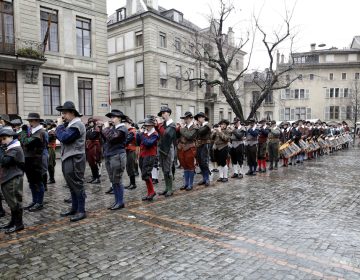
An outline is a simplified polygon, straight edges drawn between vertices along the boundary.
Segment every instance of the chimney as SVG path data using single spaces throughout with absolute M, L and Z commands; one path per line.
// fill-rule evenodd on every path
M 234 46 L 235 44 L 234 31 L 233 33 L 232 27 L 229 27 L 228 30 L 228 35 L 227 33 L 228 39 L 228 45 L 230 46 Z
M 158 10 L 158 0 L 144 0 L 145 3 L 147 7 L 152 8 L 150 9 Z
M 281 64 L 284 64 L 284 54 L 281 54 Z
M 309 46 L 311 47 L 311 51 L 315 51 L 316 44 L 314 43 L 313 43 Z
M 280 62 L 280 54 L 278 50 L 277 52 L 276 56 L 277 54 L 277 60 L 276 58 L 277 64 L 277 66 Z

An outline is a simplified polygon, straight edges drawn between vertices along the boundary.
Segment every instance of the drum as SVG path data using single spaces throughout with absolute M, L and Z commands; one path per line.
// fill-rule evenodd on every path
M 318 141 L 318 145 L 322 148 L 326 148 L 327 146 L 327 144 L 325 140 L 320 137 L 316 140 Z
M 291 151 L 291 156 L 297 155 L 297 154 L 301 152 L 301 148 L 297 145 L 295 143 L 291 143 L 289 146 L 289 150 Z
M 306 151 L 309 147 L 308 143 L 302 139 L 300 139 L 299 142 L 299 147 L 302 149 L 300 150 Z
M 284 144 L 280 146 L 279 151 L 280 155 L 284 158 L 288 158 L 292 155 L 289 154 L 289 148 L 288 150 L 289 144 L 290 143 L 284 143 Z

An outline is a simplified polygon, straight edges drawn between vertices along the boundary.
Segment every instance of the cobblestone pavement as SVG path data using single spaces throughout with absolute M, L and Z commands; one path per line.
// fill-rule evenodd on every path
M 310 161 L 301 166 L 285 168 L 241 179 L 230 179 L 229 183 L 213 183 L 209 188 L 197 187 L 191 192 L 177 191 L 173 197 L 167 199 L 157 197 L 153 202 L 145 203 L 140 200 L 145 193 L 145 187 L 138 177 L 138 189 L 126 192 L 127 208 L 114 212 L 107 209 L 114 197 L 103 193 L 110 186 L 104 174 L 101 186 L 87 184 L 87 202 L 88 218 L 74 224 L 58 215 L 68 206 L 62 201 L 67 195 L 67 189 L 62 186 L 64 182 L 60 173 L 60 161 L 57 166 L 57 184 L 49 186 L 44 210 L 36 213 L 25 212 L 26 230 L 9 237 L 0 232 L 0 279 L 360 279 L 360 215 L 356 214 L 360 204 L 359 185 L 360 149 L 351 149 Z M 176 188 L 181 186 L 181 170 L 177 170 Z M 25 204 L 29 203 L 30 191 L 25 185 Z M 163 184 L 161 180 L 156 190 L 161 191 Z M 3 224 L 9 217 L 0 220 Z

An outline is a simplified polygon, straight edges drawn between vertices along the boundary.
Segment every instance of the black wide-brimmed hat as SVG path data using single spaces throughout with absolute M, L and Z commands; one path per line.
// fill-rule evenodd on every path
M 144 124 L 145 126 L 149 125 L 154 126 L 156 125 L 156 121 L 155 118 L 151 117 L 147 117 L 146 119 L 145 117 Z
M 188 111 L 184 113 L 184 116 L 180 117 L 180 119 L 193 118 L 193 116 L 191 112 Z
M 170 108 L 166 106 L 162 106 L 160 109 L 160 110 L 158 114 L 159 117 L 161 117 L 163 112 L 168 112 L 170 115 L 172 112 Z
M 66 101 L 62 106 L 58 106 L 57 105 L 56 110 L 61 112 L 64 111 L 70 111 L 74 112 L 76 117 L 82 117 L 82 114 L 81 114 L 76 110 L 75 105 L 72 101 Z
M 45 121 L 39 117 L 41 116 L 37 113 L 29 113 L 27 118 L 25 120 L 29 121 L 32 120 L 37 120 L 41 122 Z
M 205 121 L 208 121 L 210 119 L 204 114 L 206 113 L 200 112 L 198 113 L 194 116 L 195 121 L 196 119 L 197 121 L 199 117 L 201 117 L 205 118 Z
M 10 122 L 11 126 L 18 126 L 22 125 L 22 120 L 17 118 L 18 119 L 15 119 L 11 121 Z
M 220 125 L 223 124 L 229 125 L 231 123 L 227 120 L 225 119 L 221 119 L 223 120 L 220 120 L 218 124 Z
M 117 109 L 112 109 L 111 112 L 107 113 L 105 116 L 109 118 L 113 117 L 117 117 L 124 120 L 127 118 L 128 118 L 123 112 Z
M 7 128 L 0 128 L 0 136 L 16 136 L 17 134 L 16 132 L 11 129 Z

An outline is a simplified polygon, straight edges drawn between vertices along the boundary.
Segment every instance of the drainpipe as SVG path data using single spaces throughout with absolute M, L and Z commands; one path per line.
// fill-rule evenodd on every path
M 146 105 L 146 96 L 145 85 L 146 87 L 145 78 L 145 61 L 144 46 L 145 42 L 144 25 L 144 20 L 142 16 L 142 14 L 140 14 L 140 16 L 142 23 L 142 34 L 143 38 L 142 47 L 143 65 L 143 107 L 144 119 L 146 115 L 145 103 Z

